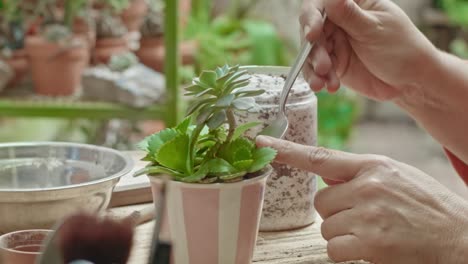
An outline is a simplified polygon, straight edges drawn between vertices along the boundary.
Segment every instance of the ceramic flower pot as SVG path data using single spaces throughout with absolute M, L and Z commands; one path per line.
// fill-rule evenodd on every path
M 87 43 L 90 50 L 95 47 L 96 41 L 96 32 L 94 28 L 82 18 L 78 18 L 74 20 L 73 29 L 74 34 L 78 36 L 83 38 Z
M 139 30 L 144 20 L 145 15 L 148 11 L 148 6 L 145 0 L 132 0 L 127 8 L 121 13 L 121 17 L 123 21 L 129 32 L 134 32 Z
M 261 176 L 235 183 L 211 184 L 190 184 L 178 182 L 169 182 L 166 199 L 166 208 L 162 220 L 162 236 L 170 238 L 173 245 L 172 258 L 172 264 L 231 264 L 240 263 L 244 264 L 251 263 L 256 243 L 266 181 L 272 170 L 269 166 Z M 156 177 L 150 177 L 154 200 L 157 205 L 159 199 L 161 180 Z
M 29 63 L 26 51 L 23 49 L 19 50 L 15 50 L 12 55 L 11 57 L 5 58 L 4 59 L 14 72 L 14 76 L 12 80 L 8 83 L 7 87 L 13 87 L 19 84 L 23 79 L 29 70 Z
M 126 37 L 117 37 L 115 38 L 103 38 L 97 39 L 95 49 L 93 55 L 93 62 L 97 64 L 102 63 L 107 64 L 112 56 L 128 52 L 130 50 L 128 45 L 128 41 Z
M 147 66 L 159 72 L 163 72 L 164 68 L 165 49 L 164 44 L 164 37 L 149 37 L 147 38 L 142 38 L 140 41 L 140 47 L 135 53 L 141 62 Z M 180 45 L 180 49 L 182 60 L 182 64 L 186 65 L 193 63 L 194 59 L 194 55 L 196 51 L 196 43 L 192 41 L 188 42 L 182 42 Z
M 40 36 L 30 36 L 26 38 L 26 50 L 30 59 L 31 67 L 31 72 L 34 85 L 34 89 L 37 94 L 53 96 L 66 96 L 74 94 L 80 88 L 81 80 L 81 75 L 89 59 L 89 52 L 86 45 L 81 38 L 76 38 L 77 43 L 81 43 L 81 45 L 76 45 L 69 47 L 63 46 L 59 44 L 50 42 Z
M 38 230 L 26 230 L 9 233 L 0 236 L 0 263 L 7 264 L 34 264 L 37 260 L 41 253 L 42 244 L 43 244 L 46 238 L 52 231 L 48 230 L 36 229 Z

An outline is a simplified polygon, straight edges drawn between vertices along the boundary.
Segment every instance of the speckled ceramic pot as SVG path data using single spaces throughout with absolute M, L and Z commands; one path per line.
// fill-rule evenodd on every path
M 313 199 L 317 189 L 317 182 L 314 174 L 284 165 L 273 164 L 274 171 L 268 181 L 260 227 L 260 231 L 278 231 L 294 229 L 310 225 L 315 221 L 315 210 L 313 206 Z M 258 108 L 247 113 L 237 113 L 238 123 L 261 121 L 265 124 L 247 132 L 250 137 L 254 137 L 265 127 L 276 118 L 280 96 L 289 68 L 279 67 L 250 66 L 244 68 L 248 70 L 251 78 L 250 85 L 253 89 L 263 89 L 267 92 L 255 98 Z M 299 76 L 288 99 L 287 114 L 290 124 L 285 139 L 294 142 L 307 145 L 317 145 L 317 98 L 303 78 Z

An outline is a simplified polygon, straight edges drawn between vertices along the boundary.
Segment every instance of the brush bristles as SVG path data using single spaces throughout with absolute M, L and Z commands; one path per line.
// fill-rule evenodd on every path
M 59 244 L 62 251 L 65 263 L 69 263 L 75 260 L 87 260 L 96 264 L 101 263 L 123 264 L 127 262 L 129 257 L 132 245 L 133 233 L 133 223 L 129 220 L 118 221 L 107 219 L 100 219 L 94 216 L 84 214 L 80 214 L 72 217 L 65 221 L 59 232 Z

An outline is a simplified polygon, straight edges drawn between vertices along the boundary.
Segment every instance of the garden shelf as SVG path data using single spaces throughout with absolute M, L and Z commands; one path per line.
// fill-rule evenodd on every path
M 94 119 L 112 119 L 145 120 L 159 120 L 164 119 L 166 110 L 164 106 L 154 106 L 147 108 L 134 108 L 114 103 L 78 101 L 58 99 L 10 99 L 0 99 L 0 117 L 33 117 L 56 118 L 62 118 L 75 119 L 79 118 Z

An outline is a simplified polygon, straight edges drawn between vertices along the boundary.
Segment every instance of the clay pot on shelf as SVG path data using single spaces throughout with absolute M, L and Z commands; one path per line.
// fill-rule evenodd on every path
M 41 36 L 30 36 L 26 38 L 26 50 L 30 59 L 32 79 L 34 84 L 34 89 L 37 94 L 52 96 L 67 96 L 72 95 L 80 88 L 82 72 L 86 66 L 89 59 L 89 52 L 85 43 L 82 38 L 76 37 L 76 43 L 81 43 L 81 45 L 74 45 L 69 47 L 63 46 L 57 43 L 53 43 L 48 41 Z
M 148 5 L 145 0 L 131 0 L 131 1 L 128 7 L 121 13 L 121 17 L 123 22 L 127 28 L 129 32 L 134 32 L 139 31 L 144 19 L 144 17 L 148 11 Z
M 74 34 L 85 39 L 87 43 L 90 50 L 95 46 L 96 42 L 96 32 L 94 28 L 87 22 L 83 19 L 82 18 L 78 18 L 74 20 L 73 29 Z
M 19 49 L 21 50 L 17 50 L 13 51 L 12 56 L 7 58 L 3 58 L 4 61 L 10 66 L 14 73 L 14 76 L 12 80 L 8 83 L 7 88 L 11 88 L 21 83 L 25 76 L 29 70 L 29 63 L 26 51 L 23 49 Z
M 117 37 L 113 38 L 105 38 L 97 39 L 93 55 L 93 62 L 96 64 L 102 63 L 107 64 L 112 56 L 128 52 L 130 50 L 129 48 L 128 41 L 126 37 L 122 37 L 120 38 Z
M 147 66 L 159 72 L 163 72 L 164 68 L 165 49 L 164 45 L 164 41 L 163 37 L 150 37 L 146 38 L 142 38 L 140 41 L 140 48 L 135 52 L 141 62 Z M 180 49 L 182 60 L 182 64 L 186 65 L 193 63 L 194 59 L 194 55 L 197 47 L 195 42 L 192 41 L 188 42 L 182 42 L 180 45 Z

